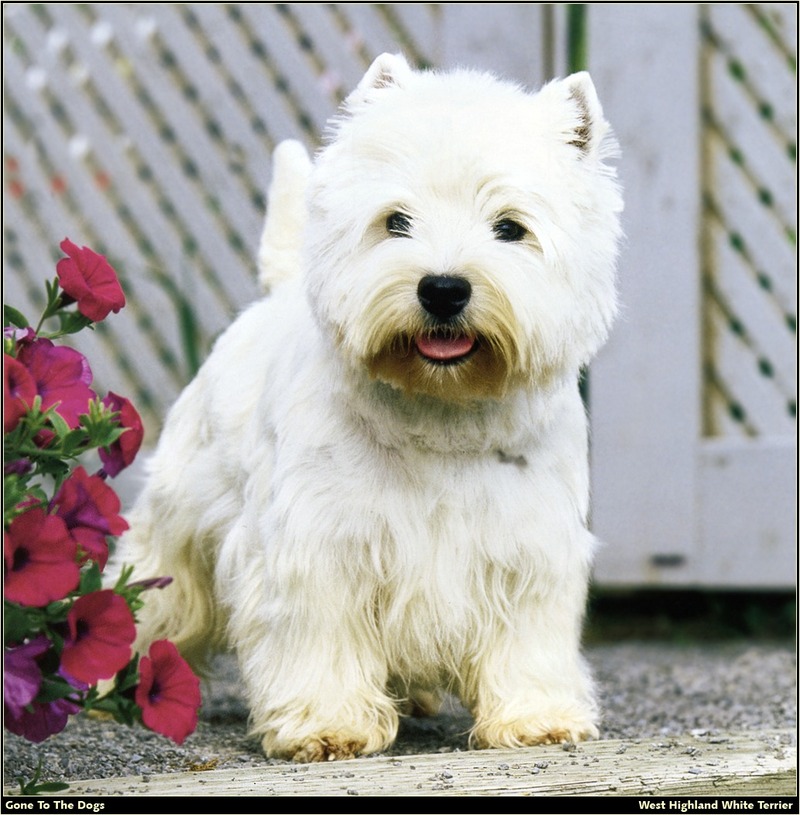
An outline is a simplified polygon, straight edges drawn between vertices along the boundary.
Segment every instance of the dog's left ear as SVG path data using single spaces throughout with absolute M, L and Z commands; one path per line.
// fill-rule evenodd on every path
M 544 87 L 543 93 L 557 96 L 562 104 L 566 104 L 572 115 L 565 133 L 567 143 L 577 148 L 582 156 L 596 156 L 603 140 L 609 130 L 609 126 L 605 119 L 593 82 L 588 72 L 583 71 L 571 75 L 562 80 L 555 80 Z
M 352 110 L 374 99 L 378 93 L 387 88 L 394 87 L 403 87 L 413 72 L 407 61 L 402 55 L 384 53 L 375 59 L 356 88 L 345 100 L 345 108 Z

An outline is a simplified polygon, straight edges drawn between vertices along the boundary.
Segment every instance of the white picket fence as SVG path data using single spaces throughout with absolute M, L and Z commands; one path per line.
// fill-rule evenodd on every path
M 609 585 L 705 585 L 786 587 L 793 582 L 795 541 L 796 283 L 795 243 L 796 4 L 590 4 L 589 66 L 623 148 L 627 241 L 621 272 L 624 318 L 590 376 L 595 529 L 607 543 L 598 563 L 597 581 Z M 315 147 L 330 115 L 378 52 L 403 50 L 418 66 L 467 65 L 495 70 L 534 87 L 567 69 L 566 7 L 558 4 L 386 4 L 46 3 L 4 5 L 4 298 L 33 316 L 65 235 L 106 254 L 120 273 L 129 299 L 128 308 L 76 343 L 91 359 L 99 388 L 125 393 L 136 402 L 154 439 L 162 416 L 220 331 L 256 293 L 253 259 L 260 231 L 271 148 L 289 136 Z

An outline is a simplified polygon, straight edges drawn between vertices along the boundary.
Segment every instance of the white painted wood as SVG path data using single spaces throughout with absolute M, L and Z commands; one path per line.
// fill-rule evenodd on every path
M 787 406 L 796 399 L 796 248 L 786 235 L 796 223 L 796 169 L 786 146 L 796 127 L 795 77 L 785 67 L 796 52 L 796 10 L 788 4 L 588 4 L 590 71 L 621 143 L 627 241 L 620 262 L 622 314 L 613 336 L 590 372 L 594 530 L 605 542 L 596 569 L 601 585 L 728 585 L 791 586 L 796 539 L 785 487 L 794 483 L 790 452 L 796 449 L 796 423 Z M 269 178 L 269 152 L 281 138 L 300 138 L 313 150 L 328 116 L 378 52 L 407 50 L 412 58 L 443 67 L 462 65 L 495 71 L 532 87 L 567 71 L 566 6 L 562 4 L 291 4 L 283 11 L 274 4 L 63 4 L 5 4 L 4 9 L 6 105 L 4 147 L 28 193 L 19 200 L 6 189 L 8 297 L 31 311 L 32 293 L 53 267 L 53 253 L 64 234 L 90 242 L 98 236 L 119 257 L 131 282 L 131 304 L 102 331 L 78 341 L 102 380 L 131 396 L 130 387 L 154 394 L 155 405 L 147 423 L 157 423 L 183 382 L 181 343 L 170 298 L 155 283 L 154 273 L 168 274 L 196 308 L 204 344 L 256 293 L 253 259 L 263 216 L 260 200 Z M 712 228 L 702 229 L 701 195 L 708 194 L 722 220 Z M 708 19 L 723 50 L 700 46 L 702 15 Z M 709 106 L 718 130 L 712 140 L 700 129 L 702 104 Z M 106 172 L 117 197 L 95 188 L 95 169 Z M 71 190 L 68 199 L 51 191 L 52 175 L 61 174 Z M 736 80 L 728 69 L 731 58 L 745 66 L 746 82 Z M 158 133 L 160 117 L 178 137 L 171 145 Z M 730 333 L 729 316 L 745 327 L 744 340 Z M 706 290 L 713 290 L 725 311 L 705 301 Z M 733 251 L 730 234 L 742 236 L 744 252 Z M 731 415 L 730 402 L 743 406 L 744 422 Z M 774 21 L 773 35 L 760 28 L 759 16 Z M 772 119 L 758 114 L 760 102 L 772 106 Z M 721 465 L 718 445 L 734 444 Z M 175 68 L 165 66 L 164 47 L 174 55 Z M 183 243 L 193 241 L 199 247 L 189 259 Z M 757 200 L 763 189 L 772 194 L 772 205 Z M 701 245 L 709 271 L 711 283 L 701 270 Z M 195 178 L 181 164 L 188 159 L 198 169 Z M 730 158 L 732 148 L 744 157 L 739 165 Z M 140 252 L 142 238 L 155 248 Z
M 393 3 L 383 5 L 384 12 L 392 16 L 403 32 L 404 38 L 413 42 L 415 51 L 430 64 L 433 64 L 438 48 L 441 12 L 441 4 L 425 3 Z
M 355 43 L 345 37 L 338 29 L 339 24 L 329 5 L 318 3 L 307 3 L 302 8 L 302 24 L 304 29 L 312 39 L 316 51 L 325 65 L 325 71 L 322 78 L 332 92 L 342 97 L 351 91 L 361 79 L 367 67 L 366 61 L 361 57 Z M 400 8 L 405 8 L 415 4 L 403 4 Z
M 55 128 L 42 95 L 49 91 L 43 88 L 42 93 L 31 93 L 25 101 L 31 122 L 39 122 L 33 143 L 17 143 L 16 157 L 25 169 L 26 183 L 38 184 L 28 192 L 35 197 L 39 226 L 37 235 L 28 234 L 27 245 L 42 247 L 36 267 L 37 279 L 30 284 L 43 294 L 45 281 L 55 278 L 55 262 L 52 256 L 60 257 L 59 243 L 67 236 L 77 244 L 95 243 L 99 236 L 109 246 L 125 248 L 127 237 L 116 221 L 105 218 L 110 206 L 103 194 L 91 181 L 91 174 L 86 172 L 82 157 L 70 153 L 70 133 Z M 122 355 L 131 367 L 137 384 L 158 390 L 168 397 L 177 395 L 173 377 L 168 375 L 158 357 L 157 347 L 161 340 L 158 332 L 146 334 L 136 354 L 126 353 L 124 336 L 139 333 L 134 327 L 147 301 L 138 300 L 118 314 L 108 318 L 101 344 L 97 334 L 84 332 L 69 339 L 69 344 L 89 357 L 99 387 L 120 390 L 120 376 L 114 356 Z M 54 173 L 64 180 L 69 198 L 55 195 L 51 187 L 52 178 L 42 172 L 41 159 L 44 153 Z M 18 88 L 24 81 L 14 56 L 9 54 L 3 67 L 7 81 L 17 80 Z M 10 128 L 3 140 L 8 147 L 15 144 L 15 132 Z M 38 318 L 39 310 L 32 307 L 27 315 L 32 321 Z M 154 292 L 154 307 L 164 303 Z M 146 283 L 137 287 L 139 292 L 147 292 Z M 113 356 L 105 346 L 113 346 Z M 96 225 L 105 223 L 105 228 L 98 229 Z M 156 417 L 147 417 L 152 425 Z
M 225 69 L 237 86 L 251 91 L 248 101 L 252 103 L 259 118 L 269 129 L 267 147 L 272 148 L 280 139 L 293 138 L 308 142 L 308 135 L 301 128 L 285 97 L 277 92 L 268 66 L 261 65 L 239 34 L 227 20 L 222 4 L 210 3 L 194 3 L 191 9 L 199 20 L 205 35 L 216 50 Z M 268 158 L 265 151 L 263 158 L 265 165 Z M 258 92 L 253 92 L 256 83 Z
M 787 61 L 784 54 L 774 47 L 767 32 L 763 31 L 754 18 L 754 9 L 743 3 L 708 3 L 705 11 L 716 35 L 724 45 L 726 52 L 732 55 L 744 66 L 748 83 L 763 101 L 769 104 L 774 114 L 775 125 L 786 139 L 793 138 L 797 124 L 796 108 L 786 104 L 786 99 L 796 97 L 796 81 L 792 71 L 787 69 Z M 791 36 L 788 26 L 790 15 L 781 18 L 780 29 Z M 769 5 L 775 9 L 782 5 L 786 7 L 792 4 L 758 4 L 762 13 Z M 796 21 L 793 39 L 796 43 Z
M 698 488 L 698 504 L 701 508 L 698 533 L 699 547 L 696 555 L 695 580 L 700 585 L 730 588 L 759 588 L 790 587 L 796 579 L 796 553 L 788 543 L 797 538 L 797 442 L 788 434 L 781 437 L 767 437 L 756 439 L 706 439 L 700 449 Z
M 758 436 L 777 436 L 792 437 L 795 421 L 788 411 L 786 406 L 791 396 L 781 394 L 776 387 L 775 379 L 764 376 L 759 367 L 760 359 L 753 349 L 744 344 L 740 338 L 728 329 L 727 322 L 716 318 L 718 312 L 712 311 L 711 327 L 713 331 L 712 345 L 716 370 L 737 403 L 742 406 L 747 418 L 747 422 L 755 431 Z
M 699 167 L 701 89 L 699 82 L 698 6 L 690 3 L 675 7 L 607 4 L 591 7 L 591 47 L 591 68 L 602 100 L 622 145 L 621 175 L 625 186 L 627 243 L 621 262 L 622 319 L 591 372 L 593 527 L 605 544 L 598 559 L 596 582 L 606 586 L 648 585 L 792 588 L 795 580 L 796 506 L 796 421 L 788 406 L 796 401 L 796 337 L 787 320 L 796 313 L 796 258 L 784 232 L 796 213 L 796 191 L 791 183 L 791 165 L 777 130 L 760 116 L 747 87 L 732 78 L 723 55 L 712 53 L 708 60 L 712 114 L 719 128 L 706 168 Z M 729 314 L 702 296 L 700 242 L 702 174 L 722 220 L 707 231 L 710 286 Z M 732 47 L 748 34 L 746 17 L 730 14 L 737 19 Z M 704 403 L 718 438 L 706 438 L 702 420 Z M 774 194 L 773 210 L 758 202 L 758 191 L 767 188 Z M 702 373 L 704 360 L 714 373 L 705 400 Z M 731 146 L 744 155 L 744 170 L 726 157 Z M 736 421 L 729 410 L 732 401 L 744 408 L 744 421 Z M 734 233 L 744 240 L 744 252 L 735 252 L 729 240 Z M 744 339 L 731 331 L 729 316 L 745 327 Z M 769 292 L 756 279 L 762 273 L 772 282 Z M 762 369 L 766 361 L 774 370 L 770 377 Z M 705 319 L 708 335 L 700 334 Z
M 351 47 L 357 49 L 363 49 L 373 58 L 384 52 L 402 52 L 402 47 L 387 24 L 381 10 L 377 4 L 369 3 L 344 3 L 337 5 L 337 10 L 347 22 L 349 30 L 345 37 L 345 41 Z
M 491 71 L 534 88 L 542 84 L 546 79 L 542 45 L 543 13 L 541 4 L 475 3 L 442 3 L 441 52 L 441 64 L 445 67 L 467 66 L 473 68 Z
M 796 253 L 786 233 L 786 228 L 773 211 L 760 202 L 756 191 L 744 172 L 729 160 L 727 152 L 719 147 L 712 152 L 709 170 L 714 207 L 729 234 L 717 236 L 720 241 L 730 244 L 730 233 L 735 232 L 743 239 L 754 277 L 757 272 L 770 280 L 770 292 L 763 291 L 763 296 L 775 301 L 775 306 L 785 314 L 795 311 L 797 303 Z M 777 318 L 766 322 L 784 324 L 769 327 L 764 330 L 778 330 L 789 333 L 781 314 L 774 314 Z M 714 266 L 715 277 L 723 279 L 728 275 L 727 263 L 721 262 Z
M 317 134 L 323 134 L 330 115 L 334 108 L 334 99 L 318 76 L 310 53 L 302 50 L 297 39 L 286 18 L 277 9 L 275 4 L 239 4 L 239 10 L 243 17 L 245 26 L 257 40 L 262 43 L 273 62 L 277 65 L 292 94 L 304 113 L 312 121 Z
M 695 455 L 701 417 L 699 248 L 698 241 L 700 170 L 698 159 L 699 129 L 697 4 L 665 7 L 659 4 L 595 4 L 590 8 L 590 68 L 607 116 L 612 123 L 621 146 L 620 175 L 625 191 L 624 227 L 628 237 L 620 261 L 621 316 L 610 341 L 591 368 L 590 389 L 592 436 L 593 529 L 605 544 L 597 561 L 596 579 L 602 585 L 638 585 L 690 579 L 690 556 L 694 546 Z M 683 565 L 653 566 L 655 557 L 666 563 Z
M 753 174 L 773 195 L 776 209 L 787 226 L 793 224 L 797 214 L 797 190 L 793 183 L 794 169 L 787 150 L 788 146 L 767 124 L 758 112 L 757 106 L 743 91 L 743 86 L 731 75 L 726 61 L 716 54 L 709 59 L 709 81 L 714 103 L 714 116 L 735 147 L 745 155 L 745 159 Z
M 716 238 L 714 242 L 717 261 L 724 273 L 719 275 L 713 285 L 732 312 L 745 327 L 759 356 L 768 361 L 775 370 L 777 379 L 783 382 L 786 392 L 783 396 L 796 392 L 797 378 L 797 357 L 796 340 L 786 324 L 785 317 L 793 308 L 782 309 L 766 291 L 756 281 L 754 272 L 731 246 L 726 234 L 722 234 L 717 230 L 712 230 Z

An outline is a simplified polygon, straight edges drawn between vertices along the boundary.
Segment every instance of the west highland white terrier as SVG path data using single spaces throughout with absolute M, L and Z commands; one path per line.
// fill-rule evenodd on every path
M 312 163 L 298 142 L 278 147 L 259 264 L 270 294 L 244 312 L 218 340 L 211 356 L 171 410 L 119 555 L 142 576 L 172 575 L 172 585 L 147 597 L 140 644 L 169 636 L 195 665 L 223 647 L 237 652 L 253 725 L 268 755 L 306 761 L 346 758 L 383 750 L 395 739 L 400 714 L 435 712 L 445 691 L 456 693 L 475 718 L 470 741 L 474 747 L 513 747 L 596 737 L 598 712 L 589 672 L 580 654 L 581 627 L 595 541 L 588 529 L 587 421 L 578 387 L 579 373 L 605 340 L 616 311 L 615 272 L 622 203 L 614 172 L 604 163 L 614 147 L 590 78 L 585 72 L 551 82 L 535 94 L 481 72 L 414 72 L 401 56 L 383 55 L 374 62 L 331 126 L 331 138 Z

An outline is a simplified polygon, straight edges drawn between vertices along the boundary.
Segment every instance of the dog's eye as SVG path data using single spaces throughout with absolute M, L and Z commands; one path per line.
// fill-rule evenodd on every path
M 386 228 L 389 233 L 395 236 L 404 237 L 410 237 L 411 221 L 408 216 L 401 212 L 393 212 L 386 218 Z
M 527 235 L 527 229 L 512 219 L 503 219 L 494 224 L 493 229 L 494 234 L 497 239 L 504 242 L 519 242 Z

